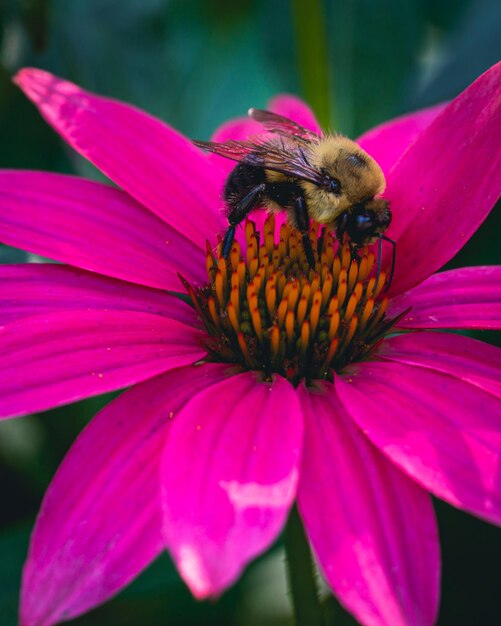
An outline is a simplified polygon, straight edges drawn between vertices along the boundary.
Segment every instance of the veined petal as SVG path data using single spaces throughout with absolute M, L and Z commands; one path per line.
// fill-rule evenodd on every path
M 420 110 L 388 121 L 368 131 L 356 140 L 361 147 L 377 161 L 386 176 L 391 169 L 409 146 L 415 141 L 421 131 L 425 129 L 437 116 L 445 108 L 446 104 L 441 104 Z
M 207 353 L 200 344 L 201 332 L 174 320 L 155 315 L 133 311 L 87 311 L 58 312 L 22 319 L 0 328 L 0 371 L 9 374 L 0 377 L 0 415 L 5 417 L 20 415 L 43 410 L 124 387 L 145 380 L 170 369 L 195 362 Z
M 39 109 L 42 115 L 69 144 L 127 192 L 194 243 L 203 248 L 207 237 L 211 236 L 221 228 L 219 190 L 212 179 L 209 162 L 193 144 L 166 124 L 131 106 L 92 94 L 71 83 L 42 70 L 27 68 L 20 71 L 14 80 Z
M 501 329 L 501 266 L 480 266 L 455 269 L 435 274 L 419 285 L 391 300 L 388 313 L 391 318 L 411 307 L 411 311 L 399 321 L 398 328 L 424 328 Z
M 260 382 L 254 372 L 248 372 L 224 381 L 201 392 L 178 413 L 170 432 L 163 455 L 161 477 L 164 512 L 164 537 L 181 575 L 197 598 L 215 597 L 234 582 L 248 562 L 272 543 L 282 528 L 296 493 L 303 425 L 301 411 L 294 389 L 283 379 L 276 377 L 273 383 Z
M 106 275 L 157 288 L 179 290 L 180 284 L 177 274 L 181 269 L 186 277 L 192 277 L 198 282 L 204 279 L 204 253 L 190 241 L 152 214 L 122 191 L 105 185 L 70 176 L 37 172 L 3 171 L 0 175 L 0 241 L 9 245 L 26 249 L 31 252 Z
M 483 342 L 452 333 L 424 332 L 407 334 L 391 337 L 382 342 L 377 351 L 378 356 L 393 361 L 426 368 L 445 373 L 477 386 L 501 400 L 501 349 Z
M 501 487 L 499 474 L 501 443 L 501 402 L 492 395 L 465 381 L 425 368 L 389 362 L 367 362 L 351 366 L 345 375 L 335 379 L 337 393 L 350 415 L 371 441 L 400 468 L 432 493 L 453 505 L 495 523 L 501 523 Z
M 343 605 L 365 626 L 426 626 L 434 623 L 438 609 L 440 561 L 437 528 L 431 500 L 427 493 L 407 477 L 382 455 L 355 426 L 337 397 L 333 385 L 326 383 L 314 389 L 299 388 L 299 392 L 305 420 L 305 441 L 300 482 L 298 488 L 298 504 L 307 532 L 327 581 Z
M 180 299 L 163 291 L 132 284 L 92 273 L 69 266 L 50 264 L 38 264 L 31 263 L 18 265 L 0 265 L 0 326 L 22 318 L 59 311 L 94 310 L 123 310 L 150 313 L 179 321 L 194 327 L 199 327 L 200 323 L 193 308 Z
M 21 626 L 48 626 L 77 616 L 104 602 L 126 585 L 159 554 L 163 547 L 159 493 L 159 470 L 161 454 L 172 419 L 195 392 L 227 376 L 229 366 L 212 364 L 199 367 L 181 368 L 140 384 L 121 395 L 95 416 L 73 445 L 57 472 L 46 493 L 32 537 L 27 562 L 24 570 L 21 600 Z
M 393 213 L 393 221 L 388 233 L 397 243 L 397 261 L 390 294 L 402 293 L 425 279 L 442 266 L 466 243 L 491 210 L 501 193 L 501 152 L 499 148 L 501 140 L 501 99 L 499 95 L 501 80 L 501 61 L 482 75 L 441 112 L 431 124 L 423 131 L 388 175 L 385 196 L 390 201 Z

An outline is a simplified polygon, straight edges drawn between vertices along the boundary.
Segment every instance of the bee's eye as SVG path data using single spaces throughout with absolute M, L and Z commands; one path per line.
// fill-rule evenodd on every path
M 374 216 L 366 212 L 366 213 L 355 215 L 355 221 L 357 230 L 361 231 L 370 229 L 374 227 Z
M 328 188 L 329 192 L 336 194 L 334 195 L 339 195 L 340 191 L 340 184 L 338 180 L 334 179 L 330 179 L 328 183 Z

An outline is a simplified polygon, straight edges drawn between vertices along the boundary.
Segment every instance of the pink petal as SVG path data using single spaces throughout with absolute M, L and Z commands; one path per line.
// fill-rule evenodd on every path
M 205 272 L 205 255 L 199 248 L 121 191 L 101 184 L 73 177 L 47 173 L 4 171 L 0 173 L 0 241 L 66 263 L 132 282 L 164 289 L 181 289 L 177 272 L 181 270 L 187 278 L 203 281 Z
M 80 310 L 51 313 L 23 319 L 0 328 L 0 371 L 10 374 L 0 377 L 0 416 L 14 416 L 43 410 L 124 387 L 145 380 L 170 369 L 198 361 L 206 353 L 201 344 L 202 333 L 177 321 L 155 315 L 133 311 Z
M 21 604 L 21 626 L 48 626 L 77 616 L 104 602 L 126 585 L 163 550 L 158 476 L 161 454 L 172 418 L 195 392 L 227 376 L 227 365 L 206 365 L 195 370 L 191 367 L 178 369 L 141 384 L 125 393 L 111 403 L 96 416 L 79 437 L 64 460 L 46 493 L 32 537 L 28 558 L 24 571 Z
M 317 121 L 313 112 L 309 106 L 299 98 L 295 96 L 286 94 L 282 94 L 275 97 L 269 101 L 268 106 L 269 110 L 288 118 L 308 129 L 322 135 L 322 129 Z
M 138 311 L 167 317 L 198 328 L 200 323 L 193 309 L 180 299 L 163 291 L 132 284 L 87 272 L 73 267 L 53 264 L 26 264 L 22 265 L 0 265 L 0 325 L 31 316 L 58 311 L 85 310 L 115 310 Z
M 208 160 L 191 142 L 162 122 L 133 107 L 86 92 L 75 85 L 41 70 L 28 68 L 17 73 L 15 81 L 40 110 L 43 116 L 73 148 L 95 165 L 132 196 L 200 247 L 204 247 L 206 239 L 221 228 L 218 210 L 220 193 L 213 182 Z
M 247 117 L 240 117 L 229 121 L 217 128 L 212 137 L 211 140 L 217 142 L 224 142 L 229 140 L 244 141 L 253 135 L 263 134 L 263 126 L 257 122 Z M 231 164 L 231 161 L 225 160 Z M 223 159 L 219 159 L 218 162 L 222 160 Z
M 260 382 L 256 374 L 248 372 L 222 382 L 200 393 L 178 414 L 167 440 L 162 462 L 161 476 L 164 510 L 164 537 L 181 575 L 197 598 L 215 597 L 235 581 L 247 563 L 271 544 L 281 530 L 295 496 L 303 426 L 301 412 L 295 392 L 288 382 L 278 377 L 272 383 Z
M 501 523 L 501 478 L 499 473 L 501 444 L 501 403 L 497 398 L 462 380 L 425 368 L 389 362 L 369 362 L 351 366 L 345 376 L 336 378 L 336 391 L 347 411 L 372 442 L 399 467 L 432 493 L 459 508 L 466 510 L 494 523 Z
M 418 284 L 447 262 L 468 240 L 486 217 L 501 193 L 501 152 L 499 148 L 501 140 L 501 101 L 499 94 L 501 79 L 501 61 L 481 76 L 438 115 L 397 163 L 388 176 L 385 195 L 390 201 L 393 212 L 393 222 L 387 234 L 398 242 L 397 259 L 391 293 L 401 293 Z
M 397 324 L 401 328 L 426 328 L 501 329 L 501 266 L 484 266 L 455 269 L 433 275 L 421 284 L 391 301 L 388 315 L 392 318 L 412 306 L 411 311 Z
M 305 417 L 305 443 L 300 481 L 298 489 L 298 503 L 307 531 L 327 581 L 343 605 L 365 626 L 424 626 L 434 624 L 438 607 L 440 562 L 437 528 L 431 500 L 425 492 L 379 453 L 354 425 L 336 396 L 333 385 L 326 384 L 314 389 L 300 388 L 299 392 Z
M 418 366 L 445 373 L 475 385 L 501 399 L 501 349 L 483 342 L 459 335 L 449 333 L 425 332 L 406 334 L 392 337 L 387 339 L 382 343 L 377 351 L 378 356 L 393 361 Z
M 425 129 L 447 105 L 441 104 L 396 118 L 382 124 L 364 133 L 357 141 L 362 148 L 375 159 L 386 175 L 408 147 L 415 141 L 421 131 Z

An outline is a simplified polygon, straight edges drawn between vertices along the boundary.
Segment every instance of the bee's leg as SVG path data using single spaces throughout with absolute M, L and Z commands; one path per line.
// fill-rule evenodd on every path
M 225 259 L 228 257 L 231 250 L 234 239 L 236 227 L 235 225 L 230 225 L 227 229 L 224 236 L 223 240 L 222 249 L 222 255 Z
M 265 184 L 262 183 L 252 188 L 245 196 L 238 201 L 229 214 L 228 217 L 229 226 L 224 236 L 222 248 L 222 256 L 227 259 L 231 250 L 235 234 L 236 226 L 241 223 L 258 203 L 261 196 L 265 189 Z
M 307 259 L 311 269 L 315 269 L 315 259 L 309 235 L 309 218 L 306 203 L 302 196 L 298 196 L 294 202 L 294 214 L 298 230 L 301 231 L 303 248 Z

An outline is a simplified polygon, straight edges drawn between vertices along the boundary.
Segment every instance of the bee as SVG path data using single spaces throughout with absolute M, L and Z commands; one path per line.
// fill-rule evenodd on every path
M 380 267 L 382 239 L 393 243 L 393 262 L 395 254 L 395 242 L 384 235 L 391 222 L 392 215 L 387 201 L 378 196 L 385 190 L 385 176 L 378 164 L 354 142 L 346 137 L 336 134 L 319 135 L 286 118 L 269 111 L 251 108 L 248 113 L 252 119 L 262 124 L 266 134 L 254 136 L 245 141 L 206 142 L 194 141 L 195 145 L 205 150 L 238 162 L 227 178 L 223 195 L 228 209 L 228 227 L 222 243 L 222 257 L 227 258 L 231 250 L 236 228 L 254 208 L 263 207 L 272 212 L 286 211 L 288 222 L 301 233 L 303 247 L 310 267 L 315 268 L 315 261 L 309 234 L 309 220 L 314 220 L 333 230 L 341 242 L 346 234 L 355 255 L 357 248 L 379 241 L 378 274 Z

